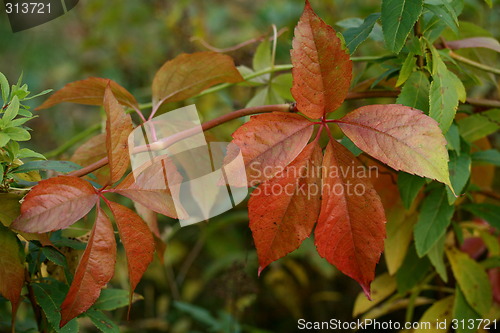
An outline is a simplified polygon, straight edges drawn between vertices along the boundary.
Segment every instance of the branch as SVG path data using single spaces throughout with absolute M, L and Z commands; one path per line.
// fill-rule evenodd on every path
M 499 75 L 500 75 L 500 69 L 488 66 L 462 56 L 450 50 L 449 54 L 452 58 L 458 61 L 487 72 L 493 73 Z
M 231 112 L 209 121 L 201 125 L 202 130 L 205 131 L 212 128 L 234 119 L 246 116 L 251 115 L 269 112 L 287 112 L 294 111 L 294 105 L 286 104 L 280 104 L 276 105 L 267 105 L 248 108 L 243 109 Z M 149 150 L 147 149 L 159 150 L 163 149 L 176 142 L 192 135 L 198 132 L 198 128 L 194 128 L 179 133 L 149 145 L 135 148 L 134 152 L 139 152 Z M 81 169 L 69 173 L 66 175 L 79 177 L 84 176 L 106 165 L 109 161 L 107 157 L 100 160 Z

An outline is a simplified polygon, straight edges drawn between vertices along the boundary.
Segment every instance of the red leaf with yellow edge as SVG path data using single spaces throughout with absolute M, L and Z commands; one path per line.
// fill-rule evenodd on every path
M 14 322 L 21 294 L 25 279 L 24 255 L 23 254 L 21 245 L 15 234 L 0 224 L 0 294 L 11 302 L 12 306 L 12 324 Z
M 109 83 L 113 92 L 120 104 L 124 105 L 131 108 L 137 108 L 138 104 L 135 98 L 124 88 L 114 81 L 107 79 L 95 77 L 91 77 L 87 79 L 73 82 L 66 85 L 51 96 L 41 105 L 36 110 L 46 109 L 58 104 L 65 102 L 68 102 L 87 105 L 103 105 L 104 93 L 109 81 Z
M 97 213 L 96 220 L 90 235 L 89 241 L 77 268 L 75 273 L 74 278 L 66 297 L 61 306 L 61 319 L 60 326 L 63 326 L 77 316 L 89 309 L 99 297 L 101 291 L 111 279 L 113 277 L 116 260 L 116 244 L 113 226 L 111 222 L 102 209 L 98 208 Z
M 124 109 L 115 97 L 113 93 L 110 84 L 106 88 L 104 98 L 104 108 L 107 114 L 106 127 L 106 142 L 107 152 L 111 174 L 110 177 L 111 183 L 115 183 L 116 181 L 120 180 L 130 164 L 130 159 L 128 149 L 128 137 L 133 129 L 132 121 L 130 115 L 126 113 Z
M 153 104 L 156 106 L 165 102 L 171 102 L 180 101 L 192 97 L 213 85 L 221 83 L 236 83 L 244 80 L 235 66 L 233 60 L 230 56 L 214 52 L 199 52 L 191 54 L 182 54 L 167 62 L 159 69 L 154 78 L 152 86 Z
M 67 176 L 59 176 L 40 181 L 26 196 L 21 206 L 21 215 L 12 223 L 11 228 L 17 230 L 30 233 L 42 233 L 66 228 L 86 215 L 94 206 L 98 200 L 98 195 L 93 186 L 88 182 L 77 177 Z
M 400 170 L 413 174 L 437 180 L 451 187 L 448 168 L 448 153 L 446 147 L 446 141 L 436 121 L 414 108 L 396 104 L 370 105 L 359 108 L 351 112 L 336 122 L 342 130 L 360 149 L 396 170 Z
M 155 244 L 152 233 L 146 223 L 133 211 L 119 204 L 112 202 L 106 201 L 113 214 L 117 225 L 121 241 L 124 247 L 127 259 L 130 287 L 130 301 L 132 300 L 133 292 L 149 265 L 152 261 L 155 248 Z
M 348 92 L 352 77 L 352 63 L 342 37 L 338 35 L 334 29 L 321 20 L 315 13 L 307 1 L 302 15 L 295 29 L 291 53 L 293 82 L 291 92 L 297 103 L 298 110 L 310 118 L 317 119 L 329 112 L 335 111 L 343 102 Z
M 314 141 L 307 146 L 291 164 L 273 178 L 261 184 L 252 194 L 248 205 L 249 211 L 250 226 L 257 251 L 259 262 L 259 273 L 272 262 L 297 249 L 300 245 L 311 233 L 319 213 L 321 188 L 321 174 L 320 170 L 322 154 L 318 142 Z
M 379 260 L 384 247 L 385 229 L 385 218 L 383 206 L 378 195 L 368 177 L 368 171 L 363 178 L 363 170 L 366 170 L 356 157 L 343 146 L 335 141 L 330 141 L 326 149 L 322 167 L 323 177 L 322 199 L 321 210 L 315 232 L 315 243 L 319 254 L 345 274 L 356 280 L 362 287 L 366 295 L 370 298 L 370 284 L 374 277 L 375 267 Z
M 177 180 L 176 183 L 180 183 L 182 178 L 170 158 L 166 154 L 155 158 L 147 162 L 129 174 L 113 191 L 129 198 L 156 212 L 177 219 L 179 212 L 181 216 L 185 216 L 185 211 L 177 212 L 174 202 L 173 196 L 178 196 L 178 193 L 172 193 L 168 184 L 168 179 L 173 180 Z
M 274 113 L 264 114 L 251 117 L 250 121 L 239 128 L 232 135 L 234 139 L 229 147 L 226 162 L 230 161 L 234 158 L 234 154 L 241 151 L 243 157 L 247 175 L 247 181 L 249 186 L 255 186 L 257 184 L 273 177 L 298 156 L 304 148 L 312 135 L 313 129 L 313 123 L 301 116 L 296 114 L 280 113 Z M 230 170 L 230 164 L 226 163 L 225 171 L 234 179 L 238 179 L 236 173 L 240 170 Z

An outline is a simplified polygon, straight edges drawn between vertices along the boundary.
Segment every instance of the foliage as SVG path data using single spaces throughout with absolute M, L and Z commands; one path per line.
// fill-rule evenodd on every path
M 344 274 L 357 281 L 363 290 L 354 305 L 353 316 L 378 318 L 405 307 L 405 321 L 411 321 L 418 312 L 421 321 L 442 320 L 499 319 L 499 238 L 500 208 L 493 180 L 480 178 L 500 165 L 500 155 L 487 138 L 499 130 L 500 111 L 498 100 L 470 98 L 475 83 L 499 84 L 489 75 L 500 74 L 497 68 L 468 55 L 468 49 L 500 52 L 500 45 L 496 39 L 461 30 L 470 25 L 458 21 L 465 4 L 460 0 L 382 0 L 380 13 L 372 13 L 340 34 L 317 15 L 308 1 L 294 31 L 290 65 L 275 65 L 278 34 L 274 28 L 273 43 L 266 36 L 257 49 L 250 67 L 236 67 L 233 58 L 215 51 L 181 54 L 160 67 L 152 82 L 152 103 L 140 104 L 132 94 L 113 80 L 94 77 L 66 84 L 36 109 L 42 110 L 66 102 L 103 107 L 106 117 L 104 133 L 91 138 L 77 149 L 72 161 L 46 161 L 44 156 L 19 145 L 31 137 L 25 123 L 34 116 L 23 102 L 46 93 L 30 96 L 27 86 L 20 81 L 11 87 L 5 76 L 0 74 L 3 105 L 0 122 L 0 253 L 0 294 L 12 304 L 12 330 L 20 302 L 24 299 L 31 303 L 39 331 L 78 332 L 79 317 L 87 317 L 101 332 L 119 332 L 119 327 L 102 312 L 128 306 L 141 297 L 133 293 L 153 261 L 155 251 L 162 260 L 166 246 L 155 214 L 176 218 L 183 214 L 175 209 L 176 192 L 155 183 L 159 176 L 182 180 L 169 155 L 159 156 L 141 166 L 139 171 L 130 172 L 129 135 L 135 127 L 168 110 L 170 105 L 234 87 L 258 87 L 246 107 L 202 124 L 204 131 L 242 116 L 252 116 L 233 133 L 225 161 L 227 174 L 237 173 L 229 163 L 237 152 L 242 152 L 247 181 L 238 185 L 253 188 L 248 203 L 248 217 L 259 265 L 257 272 L 264 279 L 286 279 L 267 267 L 306 244 L 312 233 L 317 253 Z M 222 311 L 215 316 L 207 310 L 177 300 L 172 306 L 212 331 L 255 331 L 235 321 L 234 314 Z M 386 54 L 380 57 L 351 57 L 381 26 Z M 119 243 L 124 247 L 129 283 L 128 291 L 107 288 L 115 273 Z M 63 234 L 70 226 L 93 217 L 94 222 L 85 245 Z M 397 97 L 396 103 L 368 104 L 349 110 L 348 100 L 372 97 Z M 386 72 L 362 81 L 371 66 L 381 65 Z M 147 149 L 164 149 L 170 142 L 157 138 Z M 47 261 L 59 267 L 63 277 L 46 272 Z M 133 200 L 135 211 L 126 207 L 120 196 Z M 76 253 L 78 265 L 72 265 L 69 258 Z M 354 64 L 359 62 L 367 63 L 364 70 Z M 433 303 L 422 312 L 414 309 Z M 383 252 L 385 265 L 377 265 Z M 152 108 L 147 119 L 142 111 Z

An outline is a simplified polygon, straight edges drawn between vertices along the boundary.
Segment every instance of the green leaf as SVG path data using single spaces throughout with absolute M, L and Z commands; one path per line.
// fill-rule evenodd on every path
M 493 133 L 500 129 L 500 109 L 494 109 L 483 112 L 474 114 L 466 118 L 460 119 L 457 123 L 461 135 L 465 140 L 469 142 L 473 142 Z
M 5 105 L 9 99 L 10 91 L 10 86 L 8 80 L 3 73 L 0 72 L 0 85 L 2 96 L 3 104 Z
M 443 281 L 446 283 L 448 281 L 447 270 L 444 261 L 445 238 L 444 234 L 429 251 L 427 255 L 430 261 Z
M 470 204 L 462 205 L 461 207 L 466 210 L 470 212 L 476 216 L 485 220 L 493 226 L 498 229 L 500 229 L 500 206 L 492 204 L 486 203 L 479 203 L 475 204 Z
M 46 160 L 45 156 L 41 155 L 43 154 L 38 153 L 26 148 L 24 148 L 20 150 L 17 156 L 19 159 L 30 158 L 38 159 L 42 160 Z
M 382 0 L 382 11 L 381 15 L 382 21 L 382 27 L 386 44 L 388 49 L 396 53 L 399 53 L 405 43 L 407 37 L 422 12 L 423 4 L 423 0 Z
M 111 311 L 119 308 L 124 307 L 129 305 L 129 297 L 130 295 L 128 290 L 107 288 L 108 289 L 102 289 L 98 300 L 94 303 L 93 307 L 96 309 L 106 311 Z M 134 302 L 138 300 L 143 299 L 143 297 L 137 294 L 134 294 L 133 301 Z
M 448 226 L 449 226 L 454 210 L 454 206 L 449 206 L 447 198 L 447 193 L 445 188 L 441 186 L 437 188 L 433 189 L 423 201 L 418 221 L 414 228 L 414 233 L 416 249 L 419 256 L 421 257 L 428 253 L 430 250 L 445 233 Z
M 53 89 L 47 89 L 39 93 L 24 99 L 25 100 L 30 100 L 35 98 L 38 97 L 45 95 L 53 91 Z
M 0 147 L 4 147 L 10 140 L 10 136 L 3 132 L 0 132 Z
M 457 333 L 472 333 L 477 331 L 477 327 L 475 328 L 468 328 L 468 325 L 461 325 L 460 321 L 464 320 L 467 324 L 469 320 L 481 319 L 481 317 L 467 302 L 462 291 L 460 289 L 458 285 L 456 288 L 454 305 L 453 310 L 453 318 L 457 320 L 459 324 L 456 330 Z
M 397 183 L 401 198 L 406 209 L 410 208 L 414 200 L 426 182 L 425 178 L 403 172 L 398 172 L 398 178 Z
M 27 141 L 31 139 L 31 135 L 30 134 L 27 130 L 17 127 L 8 127 L 3 130 L 3 132 L 9 136 L 11 140 L 20 141 Z
M 50 246 L 46 246 L 41 248 L 42 252 L 47 258 L 47 259 L 60 266 L 66 268 L 68 267 L 66 257 L 60 252 L 56 249 Z
M 402 265 L 396 274 L 397 288 L 399 293 L 403 294 L 410 290 L 422 280 L 426 275 L 430 267 L 430 263 L 427 257 L 419 258 L 415 251 L 415 247 L 412 245 L 408 250 L 407 254 L 404 261 Z
M 401 68 L 396 85 L 397 86 L 403 85 L 412 73 L 414 68 L 415 68 L 416 61 L 415 54 L 411 52 L 407 55 L 407 56 Z
M 2 184 L 4 177 L 4 168 L 3 164 L 0 163 L 0 184 Z
M 450 158 L 449 163 L 450 177 L 451 183 L 455 193 L 458 195 L 460 195 L 466 184 L 470 176 L 471 170 L 471 157 L 467 154 L 463 154 L 459 156 L 454 152 L 450 152 L 449 156 Z M 448 201 L 450 205 L 454 204 L 457 198 L 448 187 L 447 192 Z
M 187 314 L 197 321 L 213 328 L 218 327 L 219 323 L 210 313 L 210 312 L 203 308 L 193 305 L 184 302 L 174 301 L 174 307 L 178 310 Z
M 267 37 L 259 45 L 257 48 L 252 61 L 253 70 L 257 72 L 271 67 L 273 62 L 271 50 L 271 44 Z M 265 74 L 264 76 L 267 81 L 271 74 Z
M 463 89 L 457 89 L 457 83 L 453 76 L 450 73 L 436 50 L 432 47 L 433 63 L 433 69 L 432 76 L 433 80 L 430 87 L 430 93 L 429 100 L 430 104 L 429 115 L 436 120 L 444 133 L 446 133 L 453 121 L 459 102 L 459 95 Z
M 488 276 L 480 264 L 473 260 L 466 254 L 454 248 L 449 248 L 446 251 L 455 278 L 469 305 L 480 315 L 485 316 L 489 313 L 492 302 L 492 291 Z
M 17 116 L 20 106 L 19 100 L 17 96 L 14 96 L 14 97 L 5 111 L 5 112 L 2 118 L 3 119 L 9 122 L 11 121 Z
M 485 163 L 492 164 L 496 166 L 500 166 L 500 151 L 494 149 L 490 149 L 490 150 L 481 151 L 473 153 L 471 156 L 473 162 L 480 163 Z
M 119 333 L 120 331 L 119 327 L 109 318 L 103 313 L 101 311 L 90 308 L 85 314 L 86 316 L 90 318 L 93 323 L 101 332 L 106 333 Z
M 10 122 L 10 126 L 8 127 L 19 127 L 26 123 L 28 121 L 37 117 L 30 117 L 28 118 L 21 118 L 15 119 L 11 121 Z
M 427 113 L 429 109 L 429 91 L 430 85 L 429 80 L 425 74 L 421 71 L 414 71 L 409 77 L 405 83 L 397 99 L 397 103 L 407 106 L 415 108 Z
M 289 101 L 293 101 L 293 98 L 290 91 L 291 87 L 292 87 L 293 77 L 291 73 L 285 73 L 287 74 L 282 74 L 277 76 L 273 78 L 271 83 L 272 87 L 273 90 L 282 98 Z
M 458 19 L 455 12 L 448 3 L 445 3 L 449 6 L 442 6 L 427 4 L 424 5 L 425 8 L 429 10 L 437 17 L 443 22 L 457 35 L 459 34 L 458 27 Z
M 63 173 L 66 173 L 81 169 L 82 167 L 70 161 L 41 160 L 43 161 L 36 160 L 38 161 L 30 161 L 23 164 L 17 168 L 12 172 L 17 173 L 26 173 L 31 171 L 44 170 L 52 170 Z
M 350 55 L 354 53 L 359 45 L 366 40 L 372 31 L 377 20 L 380 18 L 381 14 L 379 13 L 373 13 L 366 18 L 361 25 L 356 27 L 352 27 L 344 31 L 343 35 L 346 45 L 350 52 Z
M 492 8 L 493 4 L 493 1 L 491 0 L 485 0 L 485 1 L 490 8 Z
M 460 140 L 460 136 L 458 128 L 458 126 L 454 124 L 452 124 L 449 129 L 447 133 L 446 132 L 445 137 L 447 141 L 447 149 L 455 151 L 459 156 L 460 154 L 461 147 Z
M 61 317 L 60 314 L 60 307 L 68 288 L 61 283 L 56 281 L 51 281 L 51 283 L 32 283 L 31 285 L 33 289 L 37 303 L 39 304 L 44 312 L 48 322 L 53 329 L 57 332 L 69 333 L 70 332 L 78 333 L 78 323 L 76 318 L 72 320 L 61 329 L 59 327 Z

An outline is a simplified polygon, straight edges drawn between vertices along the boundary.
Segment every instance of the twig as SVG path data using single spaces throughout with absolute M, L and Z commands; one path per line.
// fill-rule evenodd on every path
M 231 47 L 225 48 L 218 48 L 211 45 L 203 39 L 199 37 L 193 37 L 189 40 L 193 42 L 195 41 L 199 42 L 202 46 L 211 51 L 221 53 L 225 53 L 235 51 L 253 43 L 259 42 L 265 39 L 266 37 L 265 35 L 261 35 L 261 36 L 248 40 Z M 281 35 L 289 29 L 285 27 L 281 29 L 277 32 L 276 37 L 274 35 L 268 38 L 269 41 L 273 41 L 273 40 Z
M 470 59 L 462 56 L 450 50 L 449 54 L 453 59 L 471 66 L 482 70 L 488 72 L 495 74 L 500 75 L 500 69 L 488 66 Z

